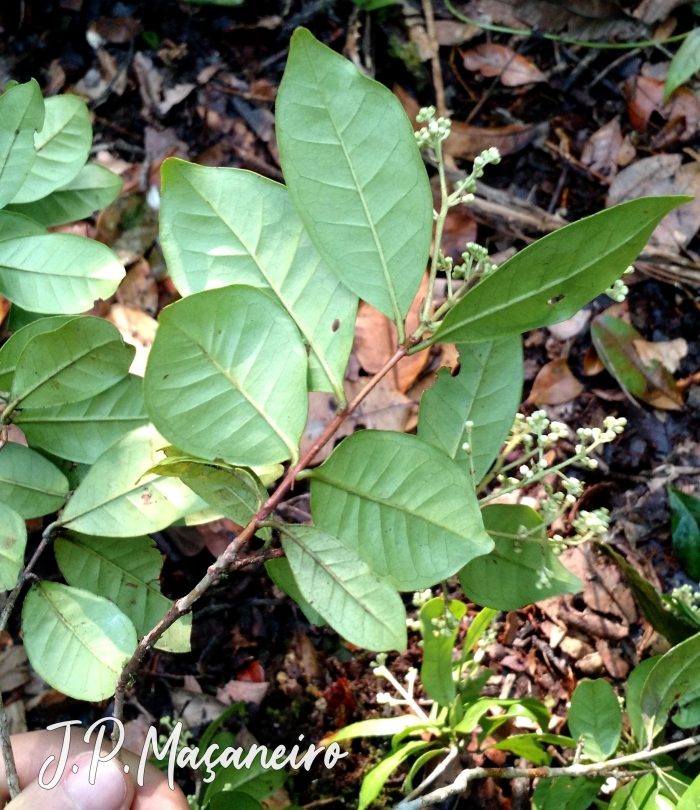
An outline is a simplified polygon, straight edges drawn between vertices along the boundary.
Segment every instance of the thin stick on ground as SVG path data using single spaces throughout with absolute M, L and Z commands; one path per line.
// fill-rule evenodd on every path
M 133 682 L 143 658 L 165 631 L 182 616 L 190 611 L 192 607 L 213 584 L 236 564 L 238 554 L 286 495 L 293 487 L 298 474 L 310 464 L 318 453 L 333 436 L 342 422 L 352 413 L 383 378 L 407 353 L 407 348 L 402 346 L 344 409 L 337 414 L 321 435 L 298 462 L 290 468 L 275 491 L 222 555 L 209 567 L 206 574 L 188 594 L 175 602 L 162 619 L 140 642 L 132 657 L 123 669 L 116 686 L 113 716 L 122 721 L 126 692 Z M 237 568 L 246 567 L 265 560 L 265 555 L 256 555 L 240 562 Z
M 422 0 L 423 9 L 426 25 L 426 30 L 431 47 L 431 64 L 436 103 L 437 115 L 441 117 L 447 117 L 448 113 L 445 98 L 444 84 L 442 70 L 439 53 L 439 43 L 437 37 L 432 0 Z
M 605 775 L 626 778 L 647 773 L 650 769 L 639 771 L 625 771 L 622 766 L 634 763 L 648 761 L 658 756 L 700 744 L 700 735 L 678 741 L 646 751 L 639 752 L 603 762 L 587 764 L 575 764 L 563 767 L 545 767 L 523 768 L 510 767 L 496 768 L 485 768 L 481 767 L 463 770 L 451 785 L 444 786 L 418 799 L 405 799 L 395 806 L 395 810 L 416 810 L 437 804 L 451 797 L 465 792 L 470 782 L 477 779 L 492 778 L 504 779 L 527 778 L 545 778 Z

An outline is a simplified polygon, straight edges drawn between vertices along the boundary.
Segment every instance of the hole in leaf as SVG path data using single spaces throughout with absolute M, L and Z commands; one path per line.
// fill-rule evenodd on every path
M 560 302 L 565 298 L 565 294 L 559 294 L 548 300 L 547 304 L 551 306 L 555 305 Z
M 331 328 L 334 333 L 339 329 L 340 325 L 340 321 L 336 318 L 333 322 L 332 326 Z

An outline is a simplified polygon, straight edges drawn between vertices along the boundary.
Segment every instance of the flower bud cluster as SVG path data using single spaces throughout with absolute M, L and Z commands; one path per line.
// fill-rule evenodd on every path
M 416 117 L 417 122 L 427 124 L 415 133 L 416 140 L 418 145 L 421 149 L 430 147 L 434 148 L 448 137 L 450 133 L 451 125 L 450 119 L 442 117 L 436 117 L 436 108 L 433 106 L 421 108 Z
M 610 522 L 610 514 L 608 509 L 604 508 L 600 508 L 592 511 L 581 510 L 573 521 L 572 526 L 581 538 L 585 537 L 587 538 L 601 536 L 608 531 Z
M 385 667 L 386 663 L 388 657 L 386 653 L 378 653 L 375 660 L 371 661 L 369 665 L 371 669 L 375 669 L 379 667 Z
M 605 290 L 605 294 L 609 296 L 613 300 L 619 303 L 623 302 L 629 292 L 629 288 L 624 283 L 621 279 L 617 279 L 610 287 Z
M 445 605 L 445 608 L 442 616 L 431 619 L 431 624 L 434 628 L 432 632 L 433 636 L 436 637 L 445 636 L 443 637 L 451 638 L 455 630 L 459 626 L 459 621 Z
M 549 586 L 555 574 L 549 568 L 543 565 L 538 569 L 538 577 L 535 583 L 535 587 L 538 591 Z
M 496 266 L 489 261 L 489 255 L 486 248 L 473 242 L 468 242 L 465 246 L 465 250 L 461 255 L 463 260 L 463 264 L 456 266 L 452 272 L 453 278 L 464 278 L 467 280 L 478 274 L 487 275 L 495 270 Z
M 485 172 L 485 168 L 489 165 L 495 165 L 500 163 L 501 157 L 497 148 L 492 147 L 483 151 L 480 155 L 475 158 L 470 175 L 457 183 L 455 187 L 455 191 L 452 197 L 455 203 L 463 203 L 472 201 L 469 197 L 476 192 L 476 180 L 482 178 Z
M 412 605 L 420 609 L 429 601 L 433 598 L 432 590 L 429 588 L 422 591 L 414 592 L 412 599 Z
M 693 590 L 692 585 L 686 584 L 673 589 L 671 593 L 671 597 L 681 602 L 700 616 L 700 590 Z

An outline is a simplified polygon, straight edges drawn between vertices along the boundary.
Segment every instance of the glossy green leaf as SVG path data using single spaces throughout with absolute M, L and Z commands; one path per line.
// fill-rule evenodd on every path
M 4 207 L 16 194 L 22 186 L 36 159 L 34 136 L 44 126 L 44 102 L 38 83 L 33 79 L 28 83 L 14 86 L 0 97 L 0 208 Z
M 587 303 L 606 290 L 637 257 L 657 224 L 668 212 L 692 198 L 682 196 L 635 199 L 580 220 L 543 237 L 514 256 L 469 291 L 447 315 L 430 341 L 463 343 L 484 341 L 556 323 L 571 317 Z
M 647 677 L 661 656 L 655 656 L 641 662 L 629 675 L 625 689 L 625 708 L 634 737 L 640 747 L 644 746 L 646 738 L 641 711 L 640 700 L 641 692 Z
M 442 451 L 414 436 L 387 431 L 364 430 L 355 433 L 342 441 L 325 462 L 311 473 L 311 507 L 314 521 L 319 528 L 343 539 L 374 572 L 402 591 L 413 591 L 431 586 L 455 573 L 473 558 L 491 550 L 493 543 L 484 531 L 480 511 L 469 479 L 457 463 L 446 457 Z
M 13 421 L 21 427 L 30 446 L 36 446 L 59 457 L 84 464 L 93 464 L 106 449 L 125 434 L 149 421 L 143 404 L 142 378 L 128 374 L 124 379 L 102 393 L 83 401 L 54 407 L 34 408 L 25 408 L 16 413 Z
M 406 612 L 399 594 L 386 582 L 374 573 L 357 555 L 355 551 L 338 538 L 311 526 L 289 525 L 284 528 L 281 540 L 292 572 L 303 597 L 339 634 L 355 645 L 375 651 L 404 650 L 406 646 Z
M 54 330 L 35 335 L 27 344 L 19 356 L 12 382 L 10 400 L 20 402 L 20 407 L 37 408 L 70 404 L 96 396 L 115 385 L 127 375 L 136 349 L 124 342 L 118 329 L 108 321 L 98 317 L 86 316 L 74 319 Z
M 101 701 L 113 695 L 116 683 L 123 667 L 136 649 L 137 639 L 133 624 L 112 602 L 83 590 L 52 582 L 43 582 L 33 586 L 25 598 L 22 613 L 23 640 L 31 666 L 47 683 L 64 694 L 80 700 Z
M 140 639 L 160 621 L 173 603 L 161 594 L 160 579 L 163 557 L 150 537 L 117 538 L 95 537 L 73 533 L 55 540 L 55 552 L 58 566 L 69 585 L 83 588 L 114 603 L 132 622 Z M 189 652 L 192 617 L 189 613 L 168 629 L 155 646 L 160 649 L 176 652 Z
M 460 623 L 466 612 L 466 604 L 456 600 L 450 600 L 448 608 L 443 597 L 437 597 L 428 601 L 419 612 L 420 631 L 423 639 L 423 657 L 420 674 L 422 684 L 428 696 L 442 706 L 449 706 L 455 701 L 456 689 L 454 680 L 452 655 Z M 444 622 L 448 609 L 453 618 L 442 630 L 434 625 L 432 620 Z
M 325 626 L 326 622 L 320 614 L 315 610 L 311 606 L 302 595 L 296 582 L 288 560 L 283 557 L 270 559 L 265 562 L 265 569 L 275 585 L 292 599 L 299 607 L 309 622 L 319 627 Z
M 398 99 L 387 88 L 362 75 L 352 63 L 317 41 L 306 29 L 298 28 L 292 36 L 290 53 L 276 103 L 277 135 L 283 172 L 294 204 L 319 253 L 348 288 L 394 320 L 403 320 L 419 288 L 424 273 L 431 240 L 433 203 L 428 179 L 410 123 Z
M 657 804 L 658 788 L 656 776 L 650 773 L 629 782 L 616 791 L 611 800 L 608 810 L 668 810 L 668 806 L 661 807 Z
M 495 749 L 508 751 L 519 757 L 524 757 L 537 766 L 549 766 L 553 757 L 545 750 L 544 745 L 550 742 L 546 739 L 551 735 L 542 735 L 533 733 L 531 734 L 514 734 L 499 742 L 493 746 Z
M 5 209 L 0 210 L 0 241 L 4 241 L 24 236 L 30 236 L 46 234 L 46 229 L 33 220 L 22 214 L 9 212 Z
M 640 707 L 646 735 L 646 742 L 651 743 L 658 733 L 664 728 L 670 712 L 676 703 L 685 695 L 696 689 L 698 685 L 698 666 L 700 666 L 700 633 L 678 644 L 662 656 L 648 675 L 643 685 L 640 696 Z
M 310 240 L 284 186 L 253 173 L 236 169 L 206 167 L 171 158 L 163 165 L 163 191 L 160 217 L 162 246 L 173 281 L 182 295 L 233 284 L 245 284 L 270 290 L 297 326 L 304 342 L 309 348 L 309 389 L 317 391 L 335 391 L 340 400 L 344 399 L 342 381 L 352 345 L 358 298 L 344 286 L 322 260 Z
M 697 727 L 700 723 L 700 694 L 698 694 L 698 690 L 694 690 L 691 694 L 683 697 L 679 702 L 679 710 L 672 718 L 673 723 L 680 728 L 688 729 Z
M 56 467 L 37 452 L 16 443 L 8 443 L 0 452 L 0 502 L 7 504 L 25 519 L 39 517 L 57 511 L 65 502 L 69 488 L 67 479 Z
M 409 757 L 428 747 L 431 743 L 420 741 L 411 741 L 382 759 L 378 765 L 368 772 L 363 781 L 360 792 L 358 810 L 365 810 L 378 796 L 387 780 L 396 769 Z
M 158 331 L 150 354 L 144 382 L 146 408 L 153 422 L 166 438 L 183 450 L 206 460 L 222 459 L 231 464 L 249 466 L 275 463 L 298 456 L 298 446 L 306 421 L 308 408 L 306 351 L 295 325 L 278 303 L 267 293 L 250 286 L 233 285 L 223 288 L 197 293 L 166 308 L 160 315 Z
M 31 203 L 7 206 L 9 210 L 26 216 L 46 227 L 52 227 L 81 220 L 91 216 L 97 211 L 106 207 L 116 199 L 122 189 L 123 181 L 120 177 L 99 164 L 87 163 L 75 177 L 48 195 Z
M 234 467 L 221 462 L 208 462 L 180 454 L 170 455 L 171 448 L 163 448 L 169 456 L 150 471 L 163 475 L 178 477 L 208 504 L 220 513 L 242 526 L 247 525 L 268 498 L 267 491 L 253 471 L 244 467 Z M 263 528 L 258 531 L 259 536 L 270 539 L 270 528 Z
M 12 204 L 28 203 L 41 199 L 75 178 L 87 161 L 92 143 L 92 127 L 88 110 L 84 101 L 75 95 L 65 94 L 49 98 L 44 101 L 45 113 L 43 128 L 34 135 L 34 146 L 36 150 L 36 158 L 20 189 L 11 200 Z
M 35 321 L 45 317 L 43 314 L 31 312 L 20 307 L 16 304 L 12 304 L 10 310 L 10 314 L 8 319 L 7 328 L 10 332 L 14 332 Z
M 578 742 L 582 738 L 584 743 L 583 755 L 596 762 L 607 760 L 614 754 L 619 743 L 622 729 L 622 714 L 619 703 L 609 683 L 602 679 L 580 681 L 573 693 L 567 721 L 572 738 Z
M 18 360 L 23 350 L 31 339 L 36 335 L 52 331 L 68 323 L 75 316 L 63 316 L 57 315 L 32 321 L 15 332 L 0 348 L 0 390 L 9 391 L 12 385 L 12 380 Z
M 71 498 L 61 517 L 61 525 L 74 531 L 89 535 L 113 537 L 132 537 L 161 530 L 187 515 L 205 510 L 207 505 L 177 478 L 144 474 L 163 458 L 161 450 L 167 442 L 148 424 L 127 434 L 107 449 L 93 465 Z
M 642 335 L 631 325 L 620 319 L 603 313 L 592 320 L 590 329 L 592 341 L 600 359 L 608 371 L 619 383 L 623 390 L 652 405 L 676 410 L 683 408 L 683 397 L 677 389 L 673 376 L 662 364 L 654 359 L 649 366 L 643 362 L 635 346 L 635 340 L 642 340 Z
M 700 526 L 698 522 L 700 518 L 700 500 L 669 486 L 669 503 L 671 511 L 672 547 L 687 574 L 696 581 L 700 579 Z
M 587 810 L 593 803 L 602 785 L 604 780 L 599 778 L 573 777 L 562 776 L 555 779 L 540 779 L 532 795 L 532 810 Z
M 671 610 L 668 603 L 649 581 L 645 578 L 617 552 L 606 543 L 599 546 L 603 552 L 616 561 L 622 570 L 638 605 L 649 623 L 673 645 L 677 644 L 692 636 L 700 630 L 700 624 L 694 616 L 679 615 Z
M 361 721 L 344 727 L 333 733 L 331 739 L 338 742 L 346 740 L 377 736 L 388 737 L 415 727 L 424 727 L 425 723 L 418 716 L 408 714 L 387 718 L 378 718 Z
M 700 805 L 700 775 L 693 780 L 693 781 L 681 797 L 681 798 L 677 805 L 676 810 L 696 810 Z
M 78 314 L 90 309 L 97 299 L 107 299 L 114 293 L 124 275 L 124 268 L 111 251 L 99 242 L 71 234 L 44 234 L 0 241 L 0 293 L 24 309 L 41 314 Z
M 227 768 L 215 768 L 216 776 L 213 782 L 205 786 L 203 801 L 205 807 L 215 796 L 232 791 L 240 791 L 259 801 L 263 801 L 279 789 L 288 775 L 285 770 L 270 770 L 262 767 L 262 753 L 258 753 L 249 767 L 236 767 L 235 762 Z M 231 733 L 224 731 L 215 736 L 212 743 L 219 746 L 219 750 L 234 746 L 235 738 Z M 247 760 L 248 752 L 244 750 L 241 757 L 241 765 Z
M 19 574 L 24 565 L 24 557 L 27 540 L 27 533 L 24 518 L 4 503 L 0 502 L 0 591 L 9 591 L 13 589 L 17 582 Z
M 545 533 L 545 527 L 540 517 L 531 507 L 519 504 L 495 504 L 483 508 L 482 513 L 485 528 L 495 545 L 492 551 L 469 562 L 459 573 L 460 583 L 466 596 L 477 604 L 505 611 L 514 610 L 559 594 L 580 592 L 583 588 L 580 580 L 565 568 L 554 553 Z M 522 526 L 528 531 L 528 537 L 520 540 L 518 533 Z
M 482 608 L 472 621 L 463 642 L 463 647 L 472 652 L 474 647 L 484 634 L 499 611 L 489 608 Z
M 460 357 L 460 372 L 453 378 L 448 369 L 441 369 L 434 385 L 422 395 L 419 413 L 418 436 L 443 450 L 470 474 L 471 467 L 470 454 L 462 448 L 465 442 L 470 443 L 476 484 L 482 479 L 495 460 L 512 425 L 522 398 L 523 372 L 522 342 L 520 336 L 511 336 L 492 341 L 458 346 Z M 465 425 L 466 421 L 472 421 L 471 438 Z
M 682 43 L 679 49 L 674 56 L 668 68 L 664 90 L 664 105 L 673 92 L 700 70 L 700 28 L 696 28 L 690 32 L 688 36 Z

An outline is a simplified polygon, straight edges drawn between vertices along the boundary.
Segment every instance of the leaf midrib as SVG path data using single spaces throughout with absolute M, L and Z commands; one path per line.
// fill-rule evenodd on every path
M 9 479 L 0 476 L 0 484 L 5 484 L 23 489 L 25 489 L 42 494 L 65 499 L 67 493 L 59 492 L 55 492 L 51 490 L 42 489 L 38 486 L 33 485 L 24 481 L 20 481 L 16 479 Z
M 291 305 L 284 296 L 281 289 L 282 285 L 277 286 L 258 257 L 257 252 L 251 249 L 241 234 L 237 232 L 231 224 L 225 219 L 211 200 L 205 196 L 204 191 L 193 184 L 187 176 L 183 175 L 186 181 L 212 211 L 229 230 L 235 238 L 239 240 L 255 263 L 262 276 L 276 295 L 312 350 L 334 388 L 342 391 L 342 381 L 338 380 L 312 335 L 300 321 Z M 304 225 L 300 222 L 299 238 L 293 256 L 296 256 L 299 242 L 303 233 Z
M 241 395 L 267 423 L 281 440 L 290 452 L 290 457 L 294 460 L 297 455 L 297 450 L 293 442 L 284 433 L 274 420 L 270 417 L 262 406 L 258 405 L 227 370 L 219 363 L 199 341 L 187 332 L 177 323 L 171 323 L 170 326 L 178 331 L 194 344 L 214 367 Z
M 94 505 L 90 506 L 83 511 L 70 516 L 66 519 L 65 512 L 57 522 L 58 526 L 69 526 L 78 519 L 93 512 L 130 495 L 144 488 L 155 484 L 159 481 L 169 477 L 170 476 L 157 475 L 147 481 L 142 480 L 136 485 Z M 176 507 L 165 494 L 159 491 L 159 493 L 171 507 Z M 75 499 L 75 494 L 68 504 L 67 511 Z
M 318 76 L 315 69 L 314 59 L 306 56 L 318 88 L 319 95 L 322 99 L 328 116 L 341 148 L 358 195 L 361 201 L 365 216 L 373 238 L 382 269 L 394 313 L 394 318 L 400 331 L 400 325 L 403 320 L 389 270 L 387 261 L 365 198 L 364 192 L 355 171 L 341 134 L 332 114 L 330 106 L 326 100 L 323 85 Z

